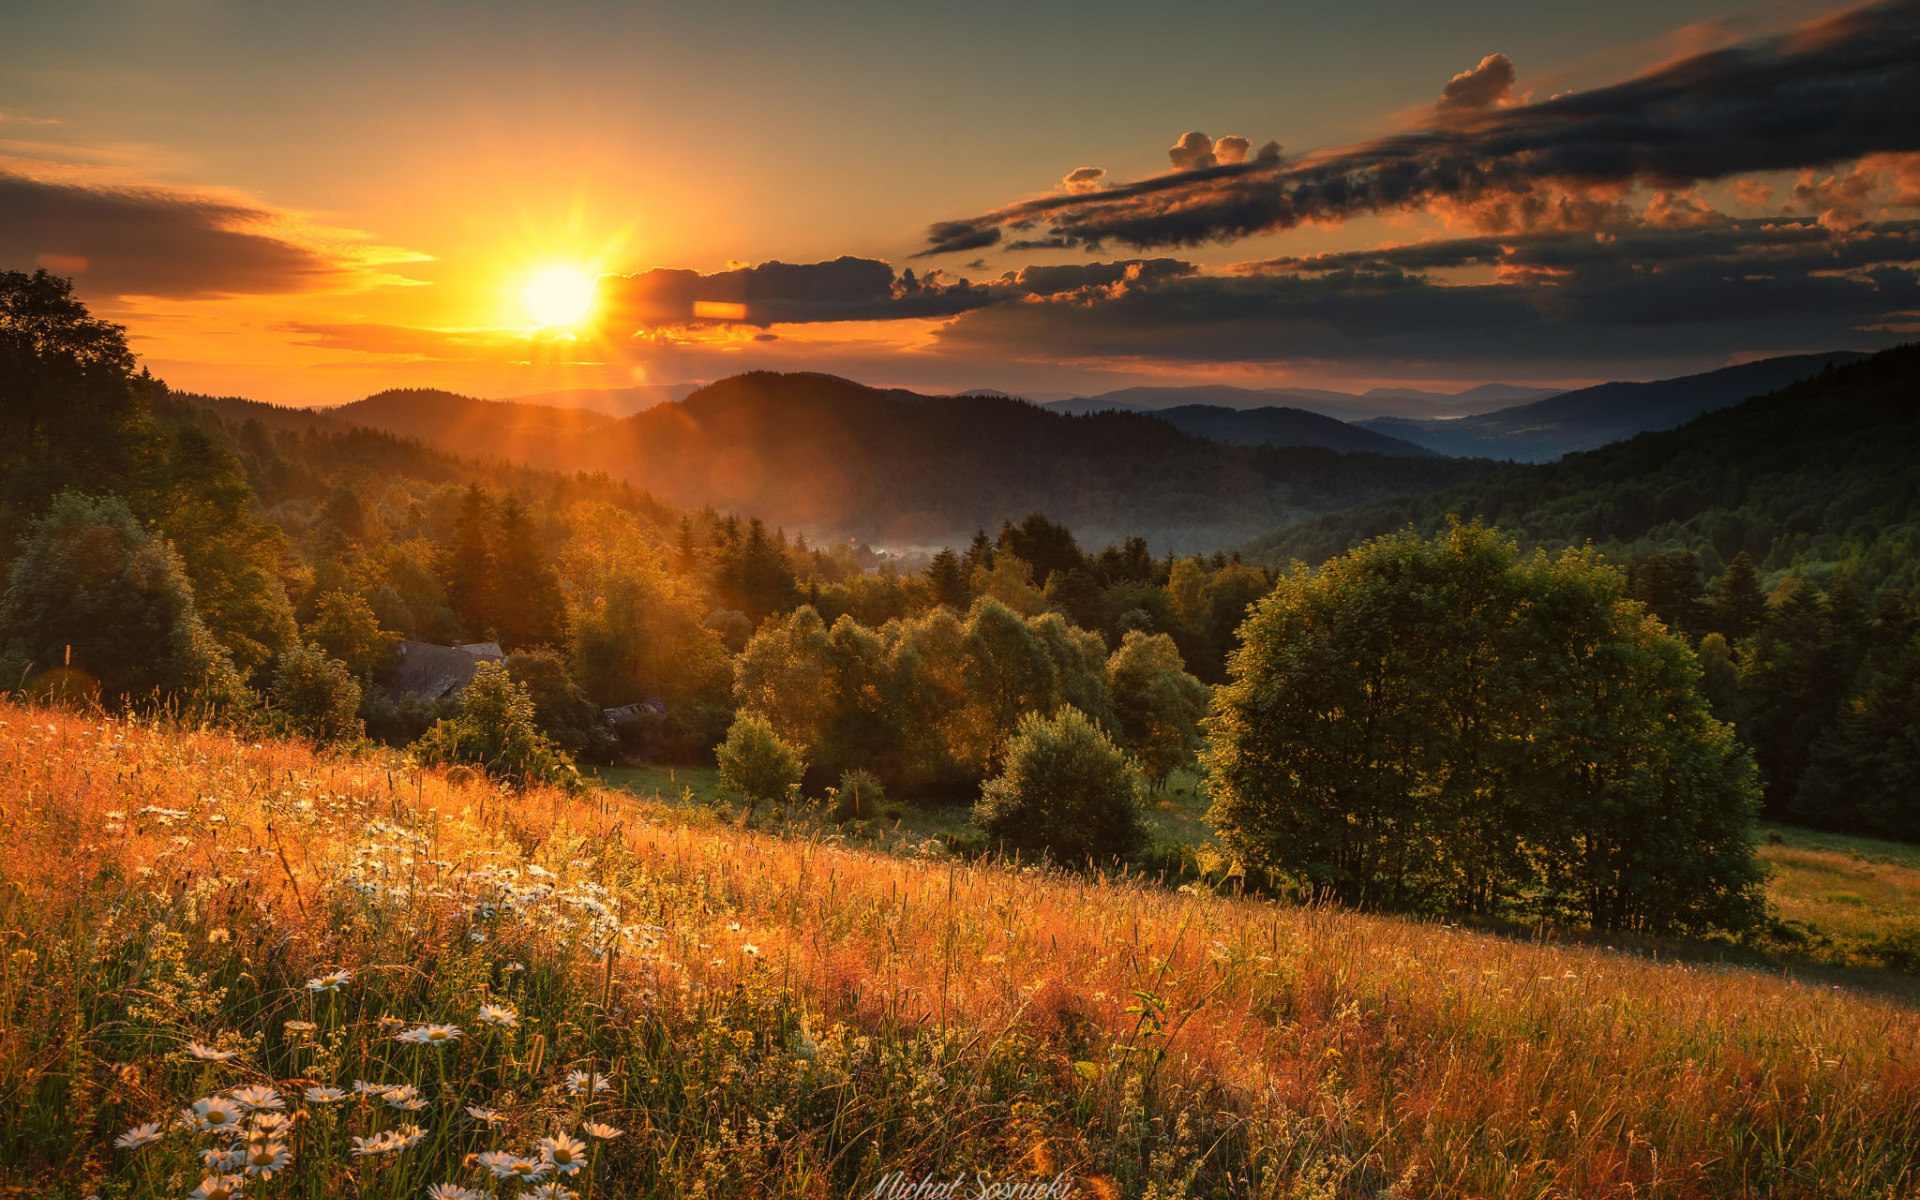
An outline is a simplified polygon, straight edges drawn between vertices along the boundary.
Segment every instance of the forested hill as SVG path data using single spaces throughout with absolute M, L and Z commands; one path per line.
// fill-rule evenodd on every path
M 1187 433 L 1228 445 L 1321 446 L 1341 452 L 1361 452 L 1408 456 L 1428 456 L 1436 453 L 1425 447 L 1354 424 L 1299 408 L 1272 406 L 1250 409 L 1234 409 L 1216 405 L 1194 404 L 1155 410 L 1147 414 Z
M 1859 352 L 1837 351 L 1826 353 L 1775 357 L 1694 375 L 1647 382 L 1610 382 L 1496 410 L 1448 420 L 1408 420 L 1386 415 L 1359 423 L 1364 428 L 1416 443 L 1439 453 L 1534 462 L 1549 461 L 1569 453 L 1594 449 L 1644 432 L 1674 428 L 1698 416 L 1784 387 L 1815 375 L 1829 365 L 1840 366 L 1866 358 Z
M 1066 416 L 1001 396 L 923 398 L 882 391 L 827 375 L 758 373 L 733 377 L 624 420 L 426 392 L 389 392 L 332 412 L 333 417 L 411 436 L 460 454 L 565 470 L 604 471 L 674 503 L 756 513 L 774 525 L 889 544 L 963 544 L 973 532 L 1040 510 L 1098 543 L 1136 534 L 1185 552 L 1218 549 L 1288 521 L 1382 496 L 1428 491 L 1489 470 L 1490 463 L 1339 453 L 1320 447 L 1225 446 L 1178 431 L 1149 416 L 1124 413 Z
M 1378 501 L 1288 526 L 1247 546 L 1249 556 L 1269 562 L 1320 562 L 1365 540 L 1405 526 L 1437 530 L 1451 514 L 1492 522 L 1529 544 L 1556 546 L 1592 542 L 1620 552 L 1690 549 L 1713 571 L 1743 550 L 1764 569 L 1847 561 L 1868 581 L 1916 582 L 1920 552 L 1920 344 L 1900 347 L 1663 431 L 1548 463 L 1513 467 L 1414 499 Z

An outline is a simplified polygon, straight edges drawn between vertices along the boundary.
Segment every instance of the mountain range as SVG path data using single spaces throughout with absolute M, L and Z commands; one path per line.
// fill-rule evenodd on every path
M 1274 407 L 1298 409 L 1349 422 L 1384 416 L 1408 418 L 1445 418 L 1496 410 L 1557 395 L 1559 390 L 1490 383 L 1449 394 L 1409 388 L 1375 388 L 1361 394 L 1306 388 L 1273 388 L 1253 389 L 1222 385 L 1132 387 L 1089 396 L 1053 401 L 1043 406 L 1055 411 L 1077 414 L 1101 411 L 1160 412 L 1172 408 L 1200 405 L 1239 410 L 1253 410 Z

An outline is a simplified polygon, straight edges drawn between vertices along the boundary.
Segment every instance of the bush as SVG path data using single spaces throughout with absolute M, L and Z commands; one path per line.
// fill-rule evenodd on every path
M 1058 860 L 1071 863 L 1124 857 L 1139 849 L 1144 840 L 1137 800 L 1140 777 L 1137 769 L 1101 728 L 1075 707 L 1062 706 L 1051 719 L 1034 712 L 1023 717 L 1006 749 L 1004 772 L 984 786 L 973 816 L 976 825 L 1008 846 L 1027 851 L 1051 853 Z
M 461 691 L 459 716 L 439 722 L 414 748 L 423 762 L 430 764 L 465 764 L 482 768 L 490 775 L 520 790 L 539 782 L 577 790 L 583 783 L 571 760 L 536 727 L 533 701 L 524 687 L 514 681 L 502 663 L 480 663 L 471 682 Z
M 534 704 L 536 726 L 558 746 L 574 757 L 610 761 L 617 744 L 600 706 L 595 705 L 573 679 L 567 660 L 558 650 L 541 646 L 516 651 L 505 659 L 509 675 L 527 691 Z
M 832 817 L 835 821 L 864 820 L 874 818 L 886 798 L 880 779 L 864 769 L 853 769 L 842 774 L 836 793 Z
M 181 702 L 198 707 L 242 702 L 249 695 L 227 655 L 202 622 L 180 560 L 169 545 L 143 528 L 123 501 L 115 497 L 96 499 L 70 492 L 57 496 L 25 541 L 0 604 L 0 686 L 23 685 L 66 695 L 94 694 L 107 704 Z
M 362 692 L 345 663 L 329 657 L 319 646 L 295 647 L 284 653 L 270 686 L 274 710 L 285 729 L 323 743 L 350 742 L 362 737 L 362 726 L 357 714 Z
M 768 721 L 758 716 L 744 715 L 736 719 L 716 752 L 721 787 L 748 801 L 748 816 L 763 802 L 781 802 L 796 793 L 805 768 L 804 754 L 779 736 Z
M 1688 646 L 1626 596 L 1622 577 L 1587 551 L 1521 561 L 1513 544 L 1476 525 L 1452 529 L 1430 542 L 1410 533 L 1378 539 L 1314 572 L 1286 576 L 1248 618 L 1209 723 L 1210 820 L 1240 863 L 1355 904 L 1579 919 L 1596 926 L 1658 933 L 1749 929 L 1763 914 L 1751 829 L 1757 794 L 1751 761 L 1699 694 L 1700 666 Z

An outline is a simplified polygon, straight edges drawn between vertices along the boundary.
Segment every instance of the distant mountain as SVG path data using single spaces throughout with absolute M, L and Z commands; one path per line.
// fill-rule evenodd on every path
M 1425 447 L 1303 409 L 1275 406 L 1250 409 L 1235 409 L 1211 405 L 1183 405 L 1143 413 L 1191 434 L 1228 445 L 1321 446 L 1338 451 L 1420 456 L 1433 454 Z
M 1701 374 L 1659 381 L 1607 383 L 1488 412 L 1443 421 L 1382 417 L 1359 422 L 1365 428 L 1420 444 L 1443 454 L 1546 462 L 1574 451 L 1591 449 L 1647 431 L 1673 428 L 1706 412 L 1775 390 L 1818 373 L 1829 364 L 1840 365 L 1865 359 L 1862 353 L 1838 351 L 1821 354 L 1776 357 Z
M 659 385 L 641 385 L 619 388 L 557 390 L 506 398 L 509 402 L 588 410 L 623 417 L 651 408 L 659 404 L 677 401 L 698 388 L 698 383 L 679 383 Z
M 975 395 L 937 399 L 870 388 L 833 376 L 755 372 L 703 387 L 683 400 L 618 420 L 600 414 L 469 398 L 434 391 L 390 391 L 326 413 L 468 456 L 560 470 L 605 472 L 673 503 L 741 512 L 817 536 L 852 536 L 891 545 L 960 544 L 975 531 L 1037 511 L 1069 524 L 1093 545 L 1135 533 L 1182 551 L 1214 550 L 1286 521 L 1376 497 L 1427 490 L 1470 477 L 1491 465 L 1438 458 L 1339 453 L 1321 446 L 1224 445 L 1183 432 L 1154 417 L 1116 412 L 1073 417 L 1009 398 Z
M 1490 411 L 1559 394 L 1557 389 L 1528 388 L 1502 384 L 1483 384 L 1453 395 L 1407 388 L 1376 388 L 1362 394 L 1303 388 L 1250 389 L 1223 385 L 1204 385 L 1185 387 L 1136 387 L 1048 403 L 1045 408 L 1077 415 L 1097 411 L 1159 411 L 1175 407 L 1202 405 L 1244 410 L 1278 406 L 1296 408 L 1350 422 L 1384 416 L 1411 418 L 1443 418 Z
M 1258 560 L 1319 562 L 1373 537 L 1411 525 L 1426 532 L 1442 528 L 1450 515 L 1492 522 L 1528 544 L 1553 547 L 1590 543 L 1617 550 L 1686 549 L 1715 571 L 1741 550 L 1767 570 L 1809 563 L 1853 562 L 1862 583 L 1899 576 L 1909 588 L 1920 580 L 1920 349 L 1919 345 L 1897 348 L 1699 417 L 1675 429 L 1656 431 L 1549 463 L 1516 465 L 1426 496 L 1374 502 L 1284 528 L 1243 548 Z

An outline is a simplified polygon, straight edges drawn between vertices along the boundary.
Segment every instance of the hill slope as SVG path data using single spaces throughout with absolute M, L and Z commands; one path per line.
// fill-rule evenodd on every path
M 958 544 L 973 532 L 1038 510 L 1069 524 L 1091 545 L 1135 533 L 1184 551 L 1212 550 L 1295 518 L 1380 496 L 1427 490 L 1474 476 L 1490 464 L 1368 454 L 1341 454 L 1319 447 L 1225 446 L 1180 432 L 1149 416 L 1117 412 L 1071 417 L 1008 398 L 975 395 L 938 399 L 886 392 L 825 375 L 754 373 L 719 381 L 687 397 L 616 422 L 603 415 L 471 399 L 436 392 L 390 392 L 329 412 L 329 416 L 415 437 L 456 453 L 562 470 L 604 471 L 674 503 L 756 513 L 772 524 L 890 544 Z
M 709 817 L 686 824 L 615 793 L 502 795 L 488 780 L 424 770 L 401 756 L 322 755 L 295 743 L 0 704 L 0 810 L 11 839 L 0 933 L 19 949 L 8 957 L 9 1036 L 0 1050 L 0 1158 L 23 1193 L 186 1194 L 209 1140 L 170 1118 L 197 1098 L 242 1084 L 279 1088 L 306 1116 L 271 1194 L 316 1195 L 377 1170 L 389 1194 L 420 1195 L 428 1181 L 483 1182 L 470 1157 L 477 1144 L 518 1152 L 589 1117 L 621 1131 L 593 1154 L 595 1196 L 876 1195 L 887 1172 L 948 1178 L 966 1162 L 1023 1184 L 1065 1172 L 1079 1195 L 1311 1195 L 1292 1180 L 1351 1180 L 1316 1194 L 1520 1197 L 1591 1195 L 1859 1197 L 1908 1194 L 1920 1125 L 1919 1018 L 1909 1006 L 1751 970 L 1715 969 L 1420 922 L 972 863 L 749 832 Z M 348 1093 L 329 1106 L 302 1089 L 365 1079 L 421 1096 L 408 1113 Z M 421 1136 L 366 1158 L 348 1143 L 404 1122 Z M 441 1045 L 408 1046 L 376 1019 L 460 1031 Z M 114 1136 L 152 1119 L 154 1144 L 116 1153 Z M 195 1061 L 189 1041 L 232 1061 Z M 497 1111 L 481 1133 L 468 1105 Z
M 1346 421 L 1387 416 L 1405 418 L 1445 418 L 1490 411 L 1556 395 L 1560 389 L 1534 388 L 1503 384 L 1484 384 L 1452 394 L 1409 388 L 1375 388 L 1361 394 L 1310 388 L 1276 388 L 1250 389 L 1227 385 L 1143 386 L 1049 402 L 1046 408 L 1075 415 L 1103 411 L 1132 411 L 1155 412 L 1188 405 L 1206 405 L 1241 410 L 1278 406 L 1296 408 Z
M 1642 434 L 1627 441 L 1546 464 L 1515 466 L 1428 496 L 1374 503 L 1300 523 L 1258 540 L 1249 549 L 1258 559 L 1319 562 L 1364 540 L 1409 524 L 1428 530 L 1440 528 L 1449 514 L 1488 520 L 1530 543 L 1553 546 L 1593 542 L 1629 548 L 1695 549 L 1713 569 L 1743 550 L 1765 568 L 1855 557 L 1877 578 L 1900 577 L 1913 582 L 1920 543 L 1920 346 L 1905 346 L 1698 418 L 1677 429 Z
M 1417 443 L 1443 454 L 1500 458 L 1532 462 L 1549 461 L 1568 453 L 1596 448 L 1643 432 L 1673 428 L 1703 414 L 1812 376 L 1828 365 L 1844 365 L 1867 357 L 1858 352 L 1841 352 L 1777 357 L 1700 374 L 1650 382 L 1610 382 L 1511 407 L 1452 420 L 1413 420 L 1385 416 L 1361 422 L 1363 427 Z
M 1234 409 L 1211 405 L 1182 405 L 1146 413 L 1187 433 L 1229 445 L 1320 446 L 1342 452 L 1359 452 L 1426 457 L 1435 453 L 1423 446 L 1303 409 L 1277 406 L 1248 409 Z

